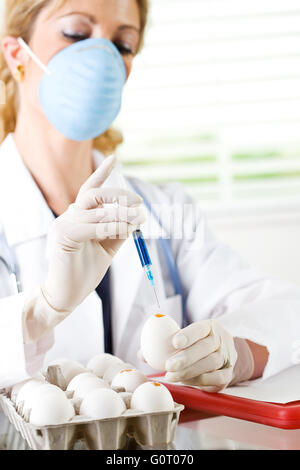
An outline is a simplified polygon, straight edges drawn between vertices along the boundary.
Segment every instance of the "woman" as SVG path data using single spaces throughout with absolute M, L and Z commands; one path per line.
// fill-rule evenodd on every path
M 145 221 L 142 200 L 136 193 L 142 191 L 145 202 L 167 206 L 171 218 L 179 208 L 190 237 L 178 239 L 173 232 L 169 233 L 171 250 L 182 285 L 189 325 L 173 337 L 173 345 L 178 351 L 166 364 L 169 380 L 201 386 L 204 390 L 216 391 L 241 381 L 274 374 L 292 364 L 292 344 L 298 337 L 300 294 L 297 288 L 267 279 L 248 267 L 228 248 L 217 241 L 207 228 L 203 215 L 177 184 L 161 188 L 135 180 L 127 180 L 130 190 L 118 189 L 113 157 L 104 160 L 104 155 L 112 152 L 120 142 L 119 136 L 108 129 L 119 109 L 119 91 L 131 72 L 134 57 L 141 48 L 147 15 L 147 0 L 7 0 L 0 75 L 7 87 L 7 103 L 1 107 L 1 120 L 4 132 L 0 160 L 0 218 L 10 251 L 14 255 L 19 270 L 22 292 L 0 299 L 0 386 L 7 386 L 33 375 L 51 359 L 64 356 L 84 362 L 105 349 L 150 372 L 137 358 L 141 328 L 155 300 L 141 269 L 134 245 L 128 234 Z M 168 232 L 163 221 L 149 213 L 143 229 L 151 251 L 162 311 L 182 322 L 181 300 L 175 291 L 156 239 L 161 230 Z

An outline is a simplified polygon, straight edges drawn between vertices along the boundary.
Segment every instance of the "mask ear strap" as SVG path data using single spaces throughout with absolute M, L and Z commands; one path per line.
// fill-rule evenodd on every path
M 46 74 L 50 75 L 51 73 L 49 69 L 43 64 L 33 52 L 31 49 L 21 37 L 19 37 L 18 40 L 19 44 L 37 64 Z

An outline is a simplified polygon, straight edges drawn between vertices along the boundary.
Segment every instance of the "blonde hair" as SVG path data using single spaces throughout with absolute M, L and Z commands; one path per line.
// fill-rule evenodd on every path
M 53 2 L 53 10 L 60 8 L 68 0 L 5 0 L 5 10 L 4 27 L 1 36 L 10 36 L 17 37 L 21 36 L 25 41 L 29 42 L 35 20 L 43 8 L 45 8 L 49 3 Z M 0 51 L 0 81 L 5 84 L 6 96 L 5 104 L 0 105 L 0 143 L 5 139 L 8 134 L 15 131 L 17 118 L 18 102 L 18 89 L 17 84 L 9 69 L 2 51 Z M 120 132 L 114 128 L 110 128 L 105 133 L 94 140 L 94 147 L 106 155 L 111 153 L 123 142 L 123 138 Z M 136 0 L 140 11 L 141 19 L 141 40 L 139 46 L 139 52 L 142 47 L 148 14 L 148 0 Z

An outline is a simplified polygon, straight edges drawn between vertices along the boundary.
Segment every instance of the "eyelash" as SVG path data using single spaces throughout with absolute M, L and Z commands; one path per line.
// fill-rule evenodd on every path
M 75 41 L 73 42 L 78 42 L 89 38 L 91 36 L 79 33 L 71 34 L 63 32 L 63 36 L 68 40 Z M 132 55 L 134 54 L 131 48 L 121 43 L 115 42 L 115 45 L 119 51 L 121 55 Z
M 114 43 L 117 48 L 119 51 L 121 55 L 133 55 L 133 52 L 131 48 L 123 44 L 118 43 Z
M 80 41 L 86 39 L 90 38 L 89 37 L 88 35 L 79 33 L 70 34 L 70 33 L 63 32 L 62 34 L 66 39 L 71 40 L 77 42 L 75 41 Z

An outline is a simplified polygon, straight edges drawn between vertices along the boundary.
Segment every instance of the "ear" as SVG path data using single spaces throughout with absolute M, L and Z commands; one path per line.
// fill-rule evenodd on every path
M 2 48 L 6 61 L 11 72 L 14 76 L 18 66 L 22 65 L 24 66 L 27 60 L 27 56 L 25 52 L 20 45 L 16 37 L 7 36 L 2 39 Z

